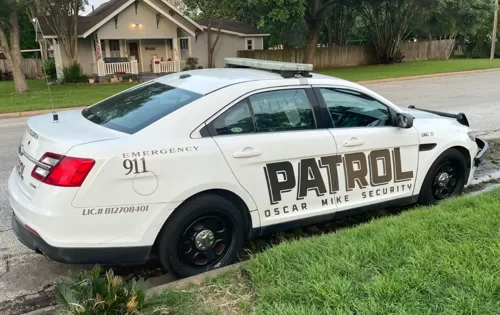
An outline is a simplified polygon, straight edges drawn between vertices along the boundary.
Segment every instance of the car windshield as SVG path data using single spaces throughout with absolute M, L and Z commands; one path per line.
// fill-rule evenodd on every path
M 94 123 L 119 131 L 132 134 L 140 130 L 184 106 L 203 96 L 197 93 L 155 82 L 132 88 L 102 101 L 93 106 L 87 108 L 82 111 L 83 116 Z

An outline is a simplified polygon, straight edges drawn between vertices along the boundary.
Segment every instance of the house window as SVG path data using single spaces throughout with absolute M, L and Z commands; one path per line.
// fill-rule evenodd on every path
M 246 50 L 253 50 L 254 48 L 254 43 L 253 39 L 246 39 Z
M 109 40 L 110 57 L 120 57 L 120 45 L 119 40 Z
M 105 58 L 106 56 L 106 48 L 105 41 L 103 40 L 100 41 L 100 46 L 102 54 L 102 56 L 101 54 L 102 58 Z
M 189 57 L 189 42 L 188 38 L 180 38 L 179 41 L 181 56 L 181 60 L 187 60 Z

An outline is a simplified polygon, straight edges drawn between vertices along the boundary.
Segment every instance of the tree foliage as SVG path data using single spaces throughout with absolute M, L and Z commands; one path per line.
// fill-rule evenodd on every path
M 78 51 L 78 32 L 77 28 L 78 24 L 78 12 L 83 9 L 88 4 L 88 0 L 34 0 L 35 4 L 33 8 L 34 12 L 38 15 L 40 19 L 45 19 L 46 22 L 62 44 L 65 53 L 71 62 L 73 64 L 77 63 Z
M 184 0 L 184 4 L 191 15 L 208 20 L 207 31 L 207 46 L 208 68 L 213 68 L 214 66 L 213 57 L 215 49 L 220 39 L 224 20 L 232 19 L 234 17 L 236 8 L 234 1 L 228 0 Z

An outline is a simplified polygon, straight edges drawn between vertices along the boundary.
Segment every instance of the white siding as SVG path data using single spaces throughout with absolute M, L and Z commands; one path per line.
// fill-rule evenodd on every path
M 142 52 L 143 64 L 144 68 L 143 69 L 144 72 L 151 72 L 151 67 L 153 56 L 156 55 L 159 59 L 164 58 L 164 60 L 167 60 L 166 48 L 165 39 L 147 39 L 141 41 L 142 49 L 141 47 Z M 155 50 L 146 50 L 147 46 L 149 48 L 155 48 Z
M 115 20 L 113 18 L 105 24 L 98 30 L 99 36 L 102 39 L 137 39 L 156 38 L 160 39 L 177 37 L 177 28 L 178 26 L 163 16 L 161 16 L 158 27 L 156 23 L 156 11 L 141 2 L 139 2 L 137 14 L 135 12 L 135 5 L 133 4 L 120 13 L 118 17 L 117 27 L 115 27 Z
M 88 75 L 92 75 L 97 72 L 95 65 L 93 55 L 92 40 L 88 38 L 86 39 L 78 39 L 78 61 L 82 67 L 83 73 Z
M 218 43 L 214 51 L 214 59 L 215 67 L 223 67 L 225 63 L 223 58 L 230 57 L 236 57 L 238 48 L 239 40 L 238 36 L 226 34 L 222 33 Z M 199 35 L 196 43 L 193 37 L 191 40 L 192 46 L 192 53 L 193 57 L 197 57 L 200 65 L 206 68 L 208 64 L 208 59 L 207 36 L 206 31 Z M 215 31 L 212 37 L 212 43 L 216 37 Z

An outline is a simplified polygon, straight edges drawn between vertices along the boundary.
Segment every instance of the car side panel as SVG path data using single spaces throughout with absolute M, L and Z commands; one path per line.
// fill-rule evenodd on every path
M 471 168 L 467 184 L 470 184 L 475 169 L 473 160 L 478 150 L 476 143 L 470 140 L 466 133 L 465 128 L 457 122 L 450 120 L 450 122 L 434 119 L 415 119 L 414 126 L 418 130 L 421 141 L 421 145 L 430 144 L 437 144 L 433 149 L 419 152 L 419 161 L 418 170 L 415 186 L 415 192 L 420 192 L 422 186 L 426 176 L 431 166 L 442 153 L 453 147 L 463 147 L 469 151 L 470 157 Z
M 69 152 L 74 155 L 96 157 L 99 162 L 89 175 L 71 203 L 80 215 L 80 220 L 75 221 L 83 225 L 91 224 L 97 218 L 115 226 L 109 230 L 101 229 L 98 233 L 104 242 L 111 242 L 128 237 L 130 242 L 135 241 L 137 245 L 152 245 L 168 216 L 184 201 L 195 194 L 212 189 L 221 189 L 231 191 L 240 197 L 251 211 L 256 209 L 253 199 L 238 183 L 217 146 L 212 138 L 193 139 L 189 138 L 150 137 L 146 138 L 133 136 L 127 139 L 77 146 Z M 132 206 L 152 208 L 160 203 L 165 207 L 154 207 L 155 211 L 105 214 L 107 208 Z M 252 222 L 253 227 L 259 227 L 259 222 Z M 102 209 L 102 213 L 97 210 L 88 212 L 89 209 Z M 132 173 L 126 166 L 132 165 Z

